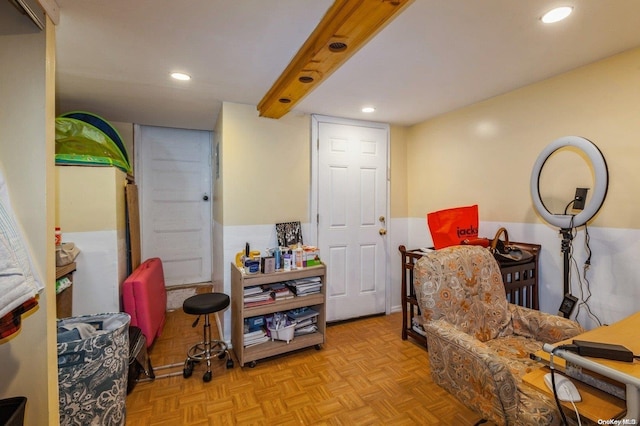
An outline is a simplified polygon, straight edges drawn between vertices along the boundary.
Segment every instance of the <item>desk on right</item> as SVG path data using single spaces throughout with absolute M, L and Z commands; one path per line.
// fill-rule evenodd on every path
M 637 424 L 640 420 L 640 361 L 626 362 L 580 356 L 564 350 L 557 350 L 554 354 L 554 365 L 561 371 L 565 369 L 566 361 L 584 370 L 585 375 L 599 380 L 606 385 L 608 383 L 612 385 L 610 389 L 622 389 L 623 396 L 626 396 L 626 411 L 624 399 L 616 398 L 609 393 L 603 392 L 572 377 L 572 381 L 576 384 L 583 395 L 583 402 L 576 404 L 580 413 L 594 422 L 616 419 L 622 419 L 628 424 Z M 640 354 L 640 311 L 620 321 L 608 326 L 602 326 L 574 337 L 578 340 L 623 345 L 636 355 Z M 549 369 L 545 366 L 524 376 L 523 381 L 547 393 L 551 393 L 541 378 Z M 545 350 L 536 352 L 535 355 L 548 364 L 550 358 L 550 352 L 554 347 L 572 343 L 572 339 L 553 345 L 545 345 Z

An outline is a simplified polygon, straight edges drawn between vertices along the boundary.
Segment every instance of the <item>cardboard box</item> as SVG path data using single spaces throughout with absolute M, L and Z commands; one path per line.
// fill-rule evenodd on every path
M 261 260 L 261 272 L 265 274 L 267 274 L 275 272 L 275 257 L 271 256 L 269 257 L 262 257 Z
M 265 326 L 265 317 L 263 316 L 257 316 L 255 317 L 251 317 L 245 318 L 245 325 L 246 325 L 249 332 L 254 331 L 260 329 Z
M 316 266 L 321 264 L 320 253 L 319 249 L 315 248 L 306 248 L 303 252 L 303 266 L 306 267 L 312 266 Z

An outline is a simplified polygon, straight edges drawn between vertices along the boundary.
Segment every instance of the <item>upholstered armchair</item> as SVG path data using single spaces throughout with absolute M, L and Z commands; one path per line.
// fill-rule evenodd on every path
M 426 330 L 431 372 L 433 380 L 482 417 L 499 425 L 542 425 L 559 424 L 560 418 L 554 400 L 522 382 L 522 376 L 540 366 L 528 356 L 542 347 L 543 343 L 551 343 L 570 338 L 584 331 L 580 325 L 570 320 L 512 304 L 507 301 L 499 266 L 493 256 L 487 249 L 476 246 L 454 246 L 427 254 L 415 263 L 414 286 Z

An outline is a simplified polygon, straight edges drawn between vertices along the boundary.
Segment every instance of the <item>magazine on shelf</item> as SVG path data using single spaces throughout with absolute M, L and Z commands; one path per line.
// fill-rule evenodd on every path
M 294 297 L 294 295 L 290 288 L 283 283 L 276 283 L 272 284 L 262 285 L 264 291 L 269 291 L 273 297 L 277 300 L 289 299 Z
M 296 296 L 303 296 L 303 295 L 320 293 L 322 286 L 322 282 L 320 277 L 312 277 L 308 278 L 305 278 L 294 280 L 287 281 L 286 284 Z
M 301 308 L 293 309 L 286 312 L 287 316 L 293 321 L 299 322 L 303 320 L 313 318 L 318 316 L 319 312 L 309 307 L 303 307 Z
M 257 285 L 258 286 L 253 286 L 245 287 L 243 290 L 243 295 L 246 296 L 263 292 L 263 290 L 261 286 Z
M 296 322 L 296 329 L 306 327 L 313 324 L 317 324 L 317 317 L 312 317 L 314 318 L 309 318 L 302 320 Z
M 255 331 L 249 332 L 244 334 L 243 340 L 244 344 L 244 347 L 254 346 L 261 343 L 267 342 L 269 339 L 265 330 L 264 329 L 260 329 Z
M 275 299 L 271 297 L 267 299 L 248 302 L 244 301 L 244 307 L 254 307 L 266 305 L 270 304 L 275 303 Z
M 262 293 L 251 296 L 245 296 L 244 298 L 244 302 L 251 302 L 265 300 L 272 298 L 272 294 L 269 292 L 264 292 L 266 293 Z
M 244 346 L 245 348 L 250 347 L 251 347 L 267 342 L 270 340 L 270 337 L 269 337 L 265 335 L 265 336 L 259 338 L 248 342 L 246 341 L 245 340 Z
M 260 286 L 252 286 L 244 289 L 245 291 L 243 298 L 244 303 L 246 307 L 257 306 L 275 302 L 274 298 L 271 292 L 267 290 L 265 290 Z
M 261 286 L 263 290 L 274 291 L 279 291 L 283 289 L 287 289 L 288 288 L 284 282 L 276 282 L 278 283 L 265 284 Z
M 306 325 L 308 326 L 298 328 L 296 327 L 294 331 L 294 336 L 298 336 L 303 335 L 314 333 L 318 331 L 318 328 L 316 324 L 312 324 L 310 325 Z

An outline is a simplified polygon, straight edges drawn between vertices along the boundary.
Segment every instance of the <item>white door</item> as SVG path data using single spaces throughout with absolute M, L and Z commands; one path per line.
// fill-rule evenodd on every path
M 211 132 L 143 126 L 136 126 L 136 140 L 139 151 L 136 176 L 140 191 L 141 219 L 141 250 L 143 260 L 158 256 L 163 262 L 165 281 L 167 286 L 211 281 Z
M 375 123 L 357 122 L 335 119 L 314 117 L 318 147 L 317 184 L 318 244 L 323 261 L 327 264 L 327 320 L 335 321 L 386 312 L 386 225 L 388 210 L 387 200 L 388 136 L 388 126 Z

